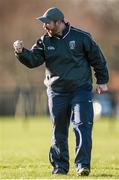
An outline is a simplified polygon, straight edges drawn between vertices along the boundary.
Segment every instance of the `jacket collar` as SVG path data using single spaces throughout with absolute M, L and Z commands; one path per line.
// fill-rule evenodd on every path
M 55 37 L 59 39 L 63 39 L 67 36 L 70 31 L 70 24 L 69 23 L 65 23 L 65 27 L 66 26 L 62 33 L 62 35 L 56 35 Z

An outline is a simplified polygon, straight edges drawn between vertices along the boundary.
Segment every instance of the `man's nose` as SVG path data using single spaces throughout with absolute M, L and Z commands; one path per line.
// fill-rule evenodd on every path
M 45 29 L 46 28 L 46 24 L 44 22 L 43 24 L 43 28 Z
M 49 28 L 49 23 L 44 23 L 43 26 L 43 28 Z
M 43 26 L 44 28 L 47 27 L 47 23 L 43 23 Z

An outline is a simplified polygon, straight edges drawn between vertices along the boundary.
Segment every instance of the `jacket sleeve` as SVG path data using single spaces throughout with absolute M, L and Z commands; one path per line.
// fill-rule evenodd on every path
M 39 66 L 44 63 L 45 59 L 44 54 L 44 47 L 42 41 L 40 40 L 42 39 L 38 40 L 36 44 L 34 44 L 30 50 L 29 50 L 25 48 L 24 47 L 22 53 L 15 53 L 16 56 L 21 63 L 30 68 L 38 67 Z
M 100 48 L 91 36 L 90 34 L 88 35 L 86 35 L 83 40 L 83 44 L 85 53 L 89 63 L 93 68 L 95 73 L 95 76 L 97 80 L 97 84 L 106 84 L 109 80 L 109 76 L 106 60 Z

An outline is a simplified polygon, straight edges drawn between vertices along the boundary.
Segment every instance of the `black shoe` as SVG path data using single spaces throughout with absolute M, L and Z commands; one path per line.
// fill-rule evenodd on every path
M 66 175 L 68 173 L 63 169 L 54 169 L 52 172 L 53 175 Z
M 88 176 L 90 172 L 90 170 L 88 168 L 84 167 L 78 170 L 77 171 L 77 175 L 80 176 Z

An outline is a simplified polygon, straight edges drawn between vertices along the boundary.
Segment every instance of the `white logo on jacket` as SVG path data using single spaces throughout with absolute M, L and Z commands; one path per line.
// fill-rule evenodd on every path
M 48 46 L 47 49 L 50 50 L 55 50 L 55 47 L 51 46 Z
M 73 40 L 69 42 L 69 46 L 71 50 L 75 49 L 75 40 Z

